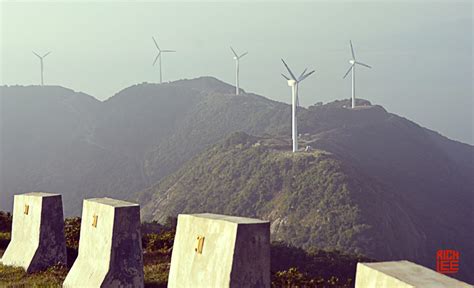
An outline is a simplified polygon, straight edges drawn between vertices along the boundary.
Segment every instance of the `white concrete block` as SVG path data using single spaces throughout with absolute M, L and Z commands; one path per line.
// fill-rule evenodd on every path
M 84 199 L 82 216 L 78 256 L 64 282 L 62 287 L 144 287 L 143 259 L 140 226 L 140 206 L 133 203 L 107 198 Z
M 212 287 L 250 287 L 261 288 L 270 287 L 270 223 L 262 220 L 213 214 L 199 214 L 187 215 L 183 214 L 178 216 L 178 224 L 173 248 L 169 278 L 168 287 L 172 288 L 185 287 L 207 288 Z
M 395 287 L 400 288 L 423 288 L 427 287 L 434 288 L 472 288 L 473 286 L 439 273 L 420 265 L 407 261 L 392 261 L 388 262 L 364 263 L 358 263 L 356 275 L 355 288 L 391 288 Z
M 61 195 L 41 192 L 33 192 L 14 196 L 13 218 L 11 240 L 3 256 L 1 261 L 4 265 L 22 267 L 29 273 L 43 270 L 56 264 L 61 264 L 66 265 L 67 261 L 66 257 L 66 247 L 64 235 L 64 223 L 62 201 Z

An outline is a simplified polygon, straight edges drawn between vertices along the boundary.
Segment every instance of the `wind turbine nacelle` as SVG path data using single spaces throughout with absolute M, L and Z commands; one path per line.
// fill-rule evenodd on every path
M 235 55 L 233 58 L 234 60 L 238 60 L 238 59 Z
M 291 79 L 289 80 L 288 81 L 288 86 L 292 87 L 296 85 L 297 81 L 292 79 Z
M 354 63 L 355 65 L 355 60 L 351 59 L 353 60 L 349 60 L 349 63 L 353 65 Z

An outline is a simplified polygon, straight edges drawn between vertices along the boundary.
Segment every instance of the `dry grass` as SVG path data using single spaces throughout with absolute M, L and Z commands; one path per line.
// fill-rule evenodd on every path
M 0 287 L 13 287 L 17 288 L 24 287 L 62 287 L 62 284 L 68 272 L 67 267 L 59 266 L 52 267 L 45 271 L 35 273 L 27 274 L 23 268 L 19 268 L 6 266 L 0 264 Z M 145 278 L 145 287 L 166 287 L 169 268 L 169 263 L 158 263 L 144 266 Z
M 23 268 L 19 268 L 6 266 L 0 264 L 0 286 L 3 287 L 62 287 L 62 283 L 67 274 L 67 269 L 62 266 L 55 266 L 48 269 L 48 270 L 36 273 L 27 274 Z

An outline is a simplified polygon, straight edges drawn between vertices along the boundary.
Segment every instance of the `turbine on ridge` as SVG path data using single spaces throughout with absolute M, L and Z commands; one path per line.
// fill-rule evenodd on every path
M 43 72 L 44 70 L 43 59 L 51 53 L 52 52 L 48 52 L 42 56 L 41 56 L 33 51 L 31 52 L 38 57 L 40 61 L 40 68 L 41 72 L 40 70 L 41 76 L 41 86 L 44 86 L 44 81 Z
M 248 54 L 248 52 L 246 52 L 242 54 L 239 56 L 231 46 L 230 48 L 231 50 L 234 55 L 234 59 L 236 62 L 236 95 L 239 95 L 240 88 L 239 87 L 239 62 L 241 58 Z
M 283 74 L 281 74 L 287 81 L 289 86 L 292 88 L 292 146 L 293 152 L 298 152 L 298 141 L 297 136 L 298 138 L 297 123 L 297 117 L 296 112 L 299 105 L 298 88 L 298 84 L 309 76 L 315 72 L 315 69 L 307 73 L 307 68 L 301 73 L 299 77 L 296 77 L 283 59 L 281 59 L 284 65 L 289 73 L 290 77 Z
M 352 57 L 352 59 L 348 61 L 351 65 L 348 70 L 343 77 L 344 80 L 348 74 L 352 71 L 352 107 L 354 110 L 355 106 L 355 68 L 356 64 L 359 65 L 369 68 L 373 68 L 372 67 L 368 65 L 361 62 L 358 62 L 356 59 L 352 43 L 350 40 L 350 45 Z
M 160 80 L 160 84 L 162 84 L 162 53 L 177 52 L 174 50 L 164 50 L 160 49 L 159 44 L 158 46 L 157 42 L 153 36 L 152 38 L 156 47 L 158 51 L 158 53 L 154 60 L 153 65 L 155 65 L 157 61 L 158 60 L 159 60 L 159 64 Z

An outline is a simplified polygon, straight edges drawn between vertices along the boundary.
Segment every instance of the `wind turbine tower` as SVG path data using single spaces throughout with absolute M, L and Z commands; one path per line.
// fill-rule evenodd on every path
M 281 74 L 287 81 L 292 90 L 292 146 L 293 152 L 298 152 L 298 140 L 297 121 L 297 117 L 296 112 L 299 105 L 298 91 L 298 87 L 299 83 L 315 72 L 314 70 L 310 72 L 306 73 L 307 68 L 301 73 L 299 77 L 295 77 L 295 76 L 290 69 L 286 63 L 283 59 L 281 59 L 284 65 L 290 74 L 290 78 L 283 74 Z
M 51 53 L 52 52 L 49 52 L 45 54 L 42 56 L 41 56 L 33 51 L 31 52 L 38 57 L 40 61 L 41 77 L 41 86 L 44 86 L 44 81 L 43 72 L 44 70 L 43 59 Z
M 355 69 L 356 65 L 360 65 L 368 68 L 372 68 L 369 65 L 356 61 L 356 59 L 352 43 L 350 40 L 350 45 L 352 57 L 352 59 L 348 61 L 351 65 L 346 73 L 343 78 L 344 80 L 348 74 L 352 71 L 352 109 L 356 108 L 355 107 Z
M 240 91 L 239 84 L 239 62 L 241 58 L 248 54 L 248 52 L 246 52 L 242 54 L 239 56 L 231 46 L 230 48 L 234 55 L 234 59 L 236 62 L 236 95 L 239 95 L 239 89 Z
M 159 44 L 158 46 L 157 42 L 153 36 L 152 38 L 156 47 L 158 51 L 158 53 L 153 63 L 154 66 L 156 64 L 157 60 L 159 60 L 159 64 L 160 80 L 160 84 L 162 84 L 162 54 L 164 53 L 177 52 L 174 50 L 164 50 L 160 49 Z

